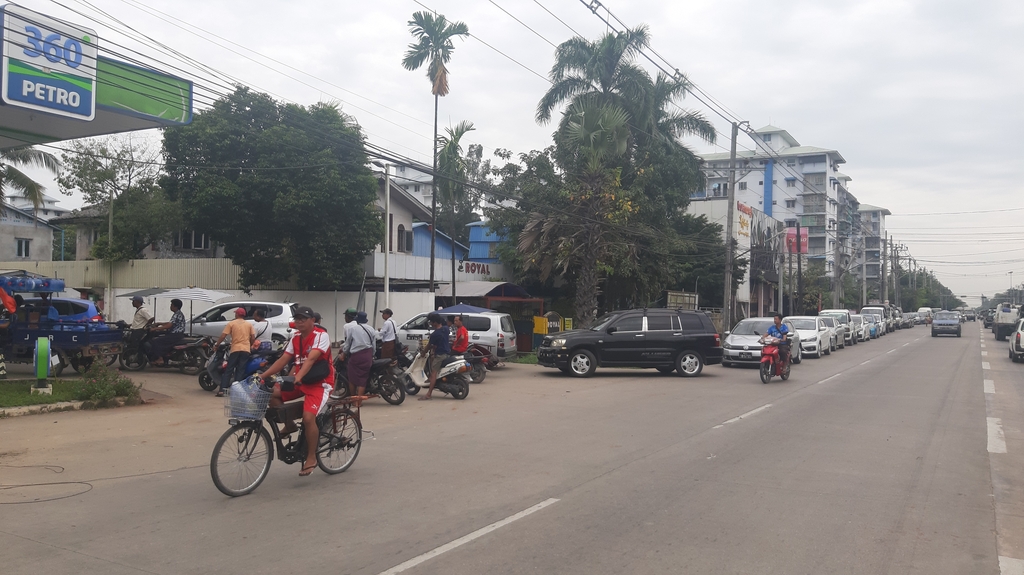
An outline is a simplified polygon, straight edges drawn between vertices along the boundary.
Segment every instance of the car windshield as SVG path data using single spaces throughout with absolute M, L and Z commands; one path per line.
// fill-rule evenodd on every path
M 810 330 L 812 331 L 817 329 L 815 320 L 811 319 L 790 319 L 792 323 L 797 330 Z
M 609 313 L 599 318 L 591 329 L 593 331 L 601 331 L 607 328 L 620 314 L 616 313 Z
M 743 320 L 736 325 L 732 333 L 736 335 L 762 335 L 774 324 L 774 320 Z
M 954 320 L 959 318 L 955 312 L 940 312 L 934 315 L 934 320 Z
M 846 319 L 847 315 L 837 312 L 833 312 L 831 313 L 827 313 L 823 314 L 835 319 L 837 323 L 843 323 L 843 324 L 847 323 Z
M 855 325 L 861 325 L 863 321 L 863 317 L 857 316 L 851 316 L 851 322 Z

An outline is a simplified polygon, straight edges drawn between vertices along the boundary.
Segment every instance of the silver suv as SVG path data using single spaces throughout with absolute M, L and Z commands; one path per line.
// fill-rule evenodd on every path
M 255 310 L 261 307 L 266 313 L 266 317 L 271 326 L 273 340 L 276 348 L 283 346 L 291 336 L 291 324 L 296 303 L 268 302 L 247 300 L 240 301 L 219 303 L 192 318 L 191 322 L 191 330 L 193 334 L 209 336 L 216 338 L 222 333 L 227 323 L 234 319 L 234 310 L 240 307 L 246 310 L 246 320 L 254 324 L 253 315 Z
M 462 313 L 463 322 L 470 336 L 470 345 L 478 344 L 488 349 L 491 355 L 500 359 L 513 358 L 517 356 L 516 334 L 512 319 L 508 314 L 496 312 L 483 312 L 481 313 Z M 428 338 L 431 330 L 427 318 L 429 312 L 424 312 L 407 321 L 398 328 L 398 339 L 410 347 L 422 340 Z M 443 313 L 441 317 L 448 317 Z

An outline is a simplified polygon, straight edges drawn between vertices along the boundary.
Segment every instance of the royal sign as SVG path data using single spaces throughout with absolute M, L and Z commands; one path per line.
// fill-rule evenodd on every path
M 2 59 L 2 100 L 4 104 L 26 108 L 82 120 L 92 120 L 95 115 L 95 105 L 97 58 L 97 39 L 94 31 L 43 15 L 9 3 L 2 8 L 4 27 Z
M 479 274 L 489 276 L 491 272 L 490 269 L 490 265 L 486 263 L 461 261 L 459 267 L 459 271 L 461 271 L 470 274 Z

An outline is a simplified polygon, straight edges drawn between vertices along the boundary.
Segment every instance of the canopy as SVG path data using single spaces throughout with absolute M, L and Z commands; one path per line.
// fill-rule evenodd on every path
M 457 282 L 456 287 L 456 295 L 458 299 L 477 297 L 499 297 L 530 298 L 528 292 L 520 286 L 507 282 L 469 281 L 467 282 Z M 442 297 L 452 297 L 451 285 L 448 284 L 437 288 L 436 295 Z
M 151 297 L 155 295 L 159 295 L 167 291 L 166 289 L 162 288 L 148 288 L 146 289 L 139 290 L 118 295 L 117 297 L 123 298 L 139 296 L 140 297 Z M 87 287 L 82 289 L 88 289 Z
M 219 300 L 232 297 L 232 294 L 213 290 L 209 290 L 202 288 L 191 288 L 190 287 L 165 290 L 163 293 L 159 294 L 162 299 L 186 299 L 196 301 L 203 301 L 213 303 Z
M 439 310 L 437 313 L 444 315 L 450 314 L 477 313 L 491 312 L 495 311 L 491 309 L 473 306 L 466 304 L 460 304 Z

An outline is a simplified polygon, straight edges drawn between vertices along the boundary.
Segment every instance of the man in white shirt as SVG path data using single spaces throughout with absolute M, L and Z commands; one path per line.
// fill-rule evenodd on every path
M 380 311 L 384 320 L 382 327 L 379 332 L 379 336 L 382 342 L 381 358 L 393 358 L 395 350 L 395 343 L 397 335 L 397 329 L 395 323 L 391 318 L 393 314 L 391 308 L 386 308 Z
M 253 311 L 254 331 L 256 335 L 256 343 L 253 351 L 261 351 L 268 352 L 273 349 L 273 342 L 272 338 L 273 332 L 271 324 L 266 318 L 266 311 L 262 308 L 257 308 Z
M 145 328 L 152 322 L 154 318 L 151 312 L 144 306 L 144 298 L 140 296 L 134 296 L 131 301 L 132 305 L 135 309 L 135 311 L 130 328 L 132 330 L 140 330 Z
M 365 312 L 358 312 L 350 307 L 346 312 L 346 320 L 353 319 L 345 325 L 345 338 L 339 358 L 346 362 L 350 391 L 352 395 L 361 396 L 365 395 L 365 391 L 373 361 L 373 357 L 377 332 L 370 327 L 365 325 L 367 320 Z

